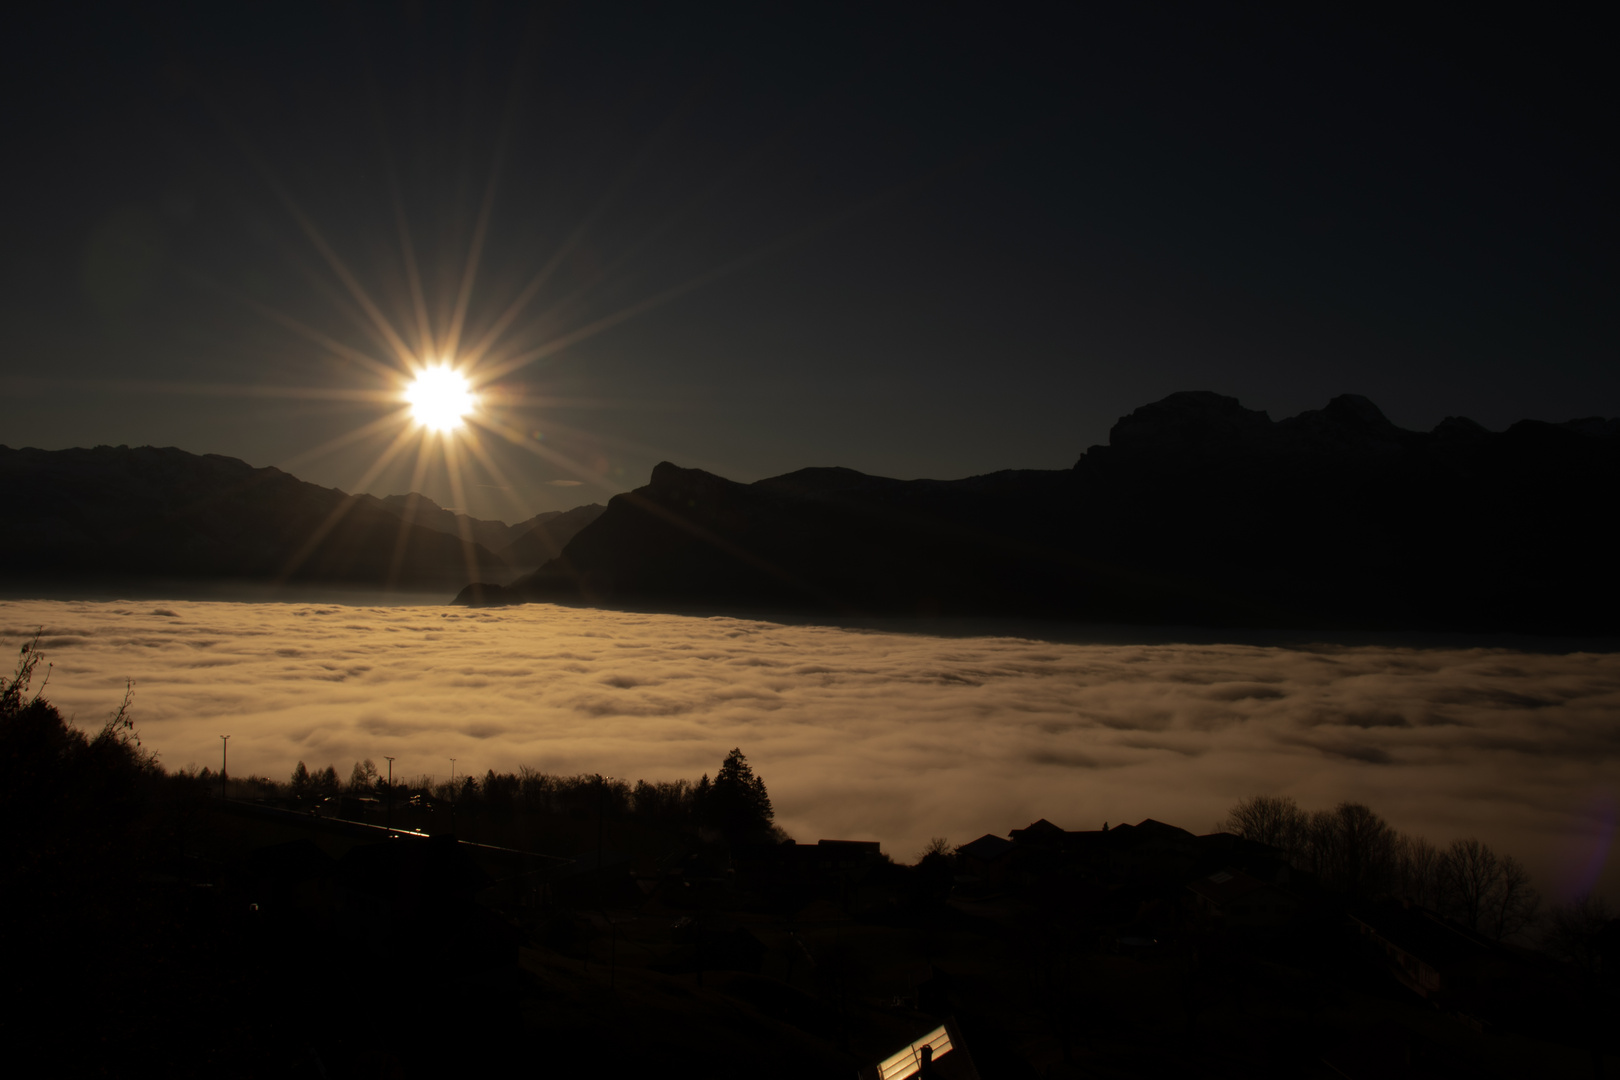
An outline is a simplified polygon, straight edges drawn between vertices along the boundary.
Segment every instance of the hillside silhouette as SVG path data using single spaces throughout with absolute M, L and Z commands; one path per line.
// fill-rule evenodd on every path
M 544 512 L 511 528 L 514 532 L 513 538 L 505 545 L 495 550 L 501 559 L 512 567 L 532 570 L 558 557 L 566 546 L 580 531 L 600 517 L 606 508 L 600 504 L 593 503 L 568 510 Z
M 605 507 L 593 503 L 564 511 L 544 511 L 516 524 L 477 518 L 445 509 L 423 494 L 413 493 L 378 498 L 368 495 L 358 496 L 363 503 L 384 509 L 403 521 L 454 537 L 465 538 L 495 554 L 501 562 L 516 570 L 533 570 L 558 555 L 569 540 L 602 513 Z
M 1130 622 L 1584 633 L 1612 632 L 1616 582 L 1607 565 L 1608 493 L 1620 486 L 1620 420 L 1521 421 L 1499 434 L 1455 416 L 1424 433 L 1400 429 L 1366 398 L 1348 395 L 1281 422 L 1221 394 L 1185 391 L 1138 409 L 1114 424 L 1108 445 L 1090 447 L 1070 470 L 1008 470 L 955 481 L 886 479 L 840 468 L 812 468 L 748 484 L 663 462 L 645 486 L 619 496 L 552 561 L 505 589 L 481 589 L 485 601 L 555 600 L 604 604 L 743 604 L 906 615 L 1007 614 Z
M 451 590 L 473 577 L 505 578 L 545 561 L 591 519 L 591 507 L 542 515 L 513 526 L 456 514 L 415 493 L 381 499 L 313 485 L 275 468 L 258 468 L 221 455 L 196 455 L 175 448 L 111 447 L 49 451 L 0 447 L 0 484 L 9 496 L 8 512 L 0 523 L 0 577 L 11 582 L 64 583 L 225 580 L 270 583 L 320 583 L 421 590 Z M 512 564 L 493 552 L 494 546 L 515 550 Z

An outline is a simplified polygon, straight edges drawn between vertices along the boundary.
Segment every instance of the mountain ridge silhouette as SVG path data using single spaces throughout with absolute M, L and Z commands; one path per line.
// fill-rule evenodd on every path
M 1620 420 L 1591 417 L 1559 424 L 1526 420 L 1494 433 L 1465 418 L 1448 417 L 1428 433 L 1401 429 L 1364 396 L 1341 394 L 1322 408 L 1277 421 L 1224 395 L 1195 390 L 1173 394 L 1119 419 L 1107 445 L 1090 447 L 1068 470 L 1008 470 L 950 481 L 890 479 L 838 467 L 813 467 L 747 484 L 662 461 L 645 486 L 618 496 L 551 561 L 505 588 L 469 585 L 457 602 L 498 603 L 544 600 L 579 603 L 768 605 L 859 614 L 951 615 L 1001 614 L 1132 622 L 1591 633 L 1613 632 L 1617 576 L 1608 568 L 1609 492 L 1620 489 Z
M 538 518 L 512 526 L 458 516 L 420 495 L 377 497 L 320 487 L 272 467 L 258 468 L 219 454 L 196 455 L 173 447 L 96 447 L 50 451 L 0 446 L 0 486 L 11 498 L 0 527 L 0 581 L 74 585 L 148 580 L 324 583 L 384 588 L 451 590 L 473 576 L 509 576 L 515 570 L 482 543 L 464 544 L 460 534 L 520 540 L 545 523 Z

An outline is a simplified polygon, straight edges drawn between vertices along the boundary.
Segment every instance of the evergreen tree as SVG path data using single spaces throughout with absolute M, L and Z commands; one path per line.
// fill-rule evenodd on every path
M 334 766 L 329 765 L 313 778 L 315 793 L 321 796 L 330 796 L 337 795 L 340 790 L 340 781 Z
M 774 812 L 763 779 L 755 775 L 740 749 L 734 748 L 726 757 L 707 794 L 704 810 L 707 821 L 732 840 L 742 840 L 770 833 L 774 818 Z
M 289 782 L 291 796 L 300 800 L 310 793 L 311 779 L 309 772 L 304 762 L 300 760 L 293 771 Z

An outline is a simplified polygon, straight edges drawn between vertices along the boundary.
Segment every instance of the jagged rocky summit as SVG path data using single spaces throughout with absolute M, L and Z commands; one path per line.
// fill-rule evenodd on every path
M 1369 399 L 1351 394 L 1281 422 L 1219 394 L 1185 391 L 1138 409 L 1115 424 L 1108 445 L 1092 447 L 1069 470 L 1013 470 L 953 481 L 899 481 L 836 468 L 813 468 L 748 484 L 662 462 L 646 486 L 617 497 L 552 560 L 509 586 L 468 585 L 458 602 L 497 603 L 538 600 L 610 604 L 769 606 L 851 613 L 1036 615 L 1069 619 L 1252 625 L 1613 633 L 1617 595 L 1610 506 L 1620 481 L 1620 420 L 1522 421 L 1500 433 L 1452 416 L 1427 433 L 1396 428 Z

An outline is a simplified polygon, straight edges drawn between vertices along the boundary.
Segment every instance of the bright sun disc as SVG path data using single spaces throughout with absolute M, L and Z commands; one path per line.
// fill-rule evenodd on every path
M 440 432 L 447 432 L 460 427 L 465 417 L 473 411 L 476 400 L 467 379 L 448 365 L 422 369 L 405 392 L 405 400 L 409 403 L 413 418 L 424 427 Z

